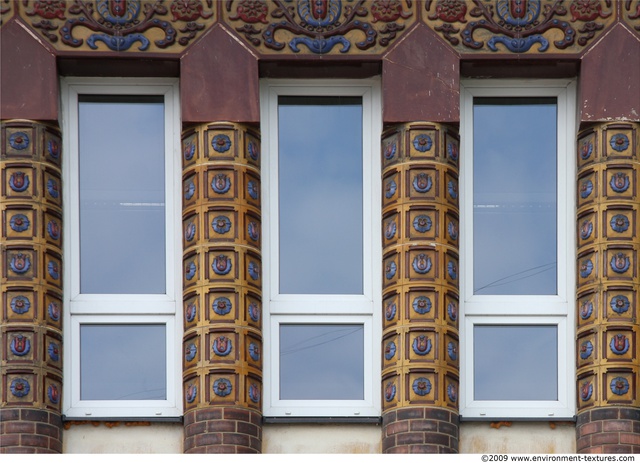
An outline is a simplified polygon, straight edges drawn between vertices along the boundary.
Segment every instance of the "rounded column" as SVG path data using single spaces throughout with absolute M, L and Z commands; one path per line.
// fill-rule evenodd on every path
M 578 134 L 577 222 L 578 261 L 577 266 L 577 395 L 578 399 L 577 436 L 577 451 L 587 453 L 640 453 L 640 414 L 638 388 L 640 366 L 638 337 L 640 329 L 638 321 L 640 306 L 640 234 L 640 202 L 638 194 L 640 164 L 638 155 L 640 140 L 639 135 L 640 123 L 599 123 Z
M 11 120 L 2 123 L 1 179 L 0 211 L 2 218 L 1 264 L 0 275 L 2 306 L 2 343 L 0 365 L 2 380 L 0 387 L 0 453 L 62 453 L 61 397 L 62 393 L 62 253 L 61 138 L 57 128 L 43 123 L 24 120 Z
M 262 336 L 261 327 L 261 290 L 260 143 L 258 133 L 247 126 L 228 123 L 211 123 L 184 131 L 182 139 L 183 179 L 183 276 L 184 298 L 183 383 L 185 417 L 184 453 L 241 453 L 261 451 Z
M 384 132 L 382 141 L 383 183 L 383 320 L 382 361 L 383 453 L 449 453 L 458 451 L 458 388 L 459 384 L 458 333 L 458 263 L 459 259 L 458 232 L 459 221 L 458 198 L 458 167 L 459 139 L 456 129 L 442 125 L 430 123 L 412 123 L 394 127 Z

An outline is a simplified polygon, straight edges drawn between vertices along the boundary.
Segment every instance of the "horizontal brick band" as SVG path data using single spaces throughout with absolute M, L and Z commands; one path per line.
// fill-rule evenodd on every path
M 383 415 L 383 440 L 382 444 L 384 453 L 457 453 L 459 436 L 458 423 L 458 414 L 445 409 L 433 408 L 412 407 L 391 411 Z
M 62 453 L 62 420 L 59 414 L 52 412 L 27 408 L 6 408 L 0 411 L 0 453 Z
M 261 415 L 253 411 L 235 407 L 215 407 L 217 408 L 201 409 L 187 412 L 184 417 L 184 453 L 260 453 L 262 445 Z
M 577 448 L 577 453 L 616 453 L 635 454 L 640 453 L 640 408 L 614 407 L 605 407 L 584 412 L 578 415 L 576 428 Z

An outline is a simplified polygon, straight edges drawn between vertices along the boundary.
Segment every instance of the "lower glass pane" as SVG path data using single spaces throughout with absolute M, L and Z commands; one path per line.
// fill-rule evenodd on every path
M 166 400 L 166 326 L 162 324 L 132 325 L 87 325 L 80 326 L 80 378 L 81 382 L 80 391 L 81 400 Z
M 289 400 L 364 400 L 364 325 L 316 325 L 288 324 L 280 326 L 280 399 Z
M 558 369 L 557 358 L 557 326 L 535 325 L 523 326 L 501 325 L 475 325 L 474 330 L 474 400 L 557 400 Z

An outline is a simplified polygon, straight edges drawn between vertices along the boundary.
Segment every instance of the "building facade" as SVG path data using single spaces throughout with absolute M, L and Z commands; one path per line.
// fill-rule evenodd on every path
M 333 453 L 640 453 L 639 357 L 640 209 L 640 0 L 86 0 L 62 1 L 0 1 L 2 181 L 0 446 L 1 452 L 104 453 Z

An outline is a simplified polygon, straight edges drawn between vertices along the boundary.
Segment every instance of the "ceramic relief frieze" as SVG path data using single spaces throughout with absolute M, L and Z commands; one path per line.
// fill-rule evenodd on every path
M 0 17 L 4 23 L 16 14 L 37 34 L 43 37 L 56 49 L 67 51 L 181 53 L 216 24 L 224 24 L 249 46 L 264 55 L 374 55 L 384 53 L 419 21 L 432 29 L 460 53 L 524 53 L 531 54 L 580 53 L 588 47 L 616 21 L 623 21 L 632 30 L 640 34 L 640 0 L 475 0 L 144 0 L 1 0 Z
M 458 50 L 463 53 L 480 51 L 492 53 L 573 53 L 578 52 L 588 45 L 616 19 L 616 7 L 612 0 L 427 0 L 425 4 L 427 24 Z
M 10 0 L 1 0 L 0 3 L 0 25 L 6 21 L 12 14 L 13 13 L 14 1 Z
M 74 0 L 73 2 L 60 0 L 23 0 L 20 4 L 20 14 L 25 21 L 57 48 L 68 50 L 122 51 L 155 52 L 166 50 L 170 52 L 179 52 L 204 32 L 207 27 L 213 23 L 215 6 L 213 0 Z
M 325 54 L 376 54 L 385 49 L 415 22 L 417 17 L 417 2 L 410 0 L 354 0 L 350 1 L 332 0 L 315 1 L 309 0 L 225 0 L 223 12 L 224 20 L 250 44 L 259 49 L 262 53 Z
M 634 30 L 640 35 L 640 0 L 625 0 L 622 2 L 622 19 Z

